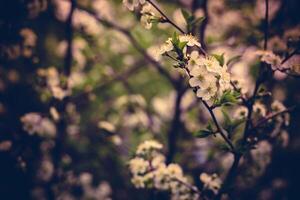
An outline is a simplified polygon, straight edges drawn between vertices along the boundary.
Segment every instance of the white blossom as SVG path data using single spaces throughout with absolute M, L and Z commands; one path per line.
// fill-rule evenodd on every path
M 183 174 L 181 167 L 177 164 L 172 163 L 168 165 L 165 164 L 165 158 L 159 151 L 162 147 L 162 145 L 156 141 L 150 140 L 151 141 L 146 141 L 139 145 L 136 153 L 136 157 L 130 160 L 129 164 L 129 168 L 133 176 L 131 180 L 135 187 L 140 188 L 154 188 L 159 190 L 170 191 L 172 200 L 195 200 L 199 198 L 199 193 L 196 187 L 190 185 L 187 179 Z M 154 151 L 156 152 L 156 156 L 148 157 L 142 156 L 148 154 Z
M 276 112 L 280 112 L 285 110 L 287 108 L 282 104 L 283 103 L 277 100 L 276 100 L 272 102 L 271 106 L 272 110 L 274 110 Z
M 123 0 L 123 4 L 130 10 L 132 11 L 137 7 L 140 5 L 144 4 L 146 1 L 144 0 Z
M 182 35 L 179 35 L 179 41 L 182 42 L 187 42 L 187 46 L 193 47 L 194 46 L 202 47 L 201 46 L 201 45 L 199 41 L 194 36 L 190 34 L 186 34 Z
M 247 117 L 248 113 L 248 109 L 246 107 L 242 106 L 243 107 L 238 107 L 240 108 L 236 109 L 233 115 L 235 119 L 245 119 Z
M 56 135 L 56 127 L 52 121 L 48 118 L 47 117 L 43 117 L 38 113 L 27 113 L 27 114 L 22 117 L 21 116 L 21 121 L 23 124 L 23 129 L 29 133 L 31 135 L 35 133 L 43 137 L 55 137 Z
M 257 102 L 253 105 L 253 109 L 254 113 L 258 114 L 260 116 L 265 117 L 267 113 L 267 111 L 265 105 L 261 104 L 263 103 Z
M 196 95 L 204 100 L 211 100 L 217 97 L 222 96 L 223 92 L 231 88 L 230 82 L 231 78 L 226 65 L 222 66 L 220 64 L 215 58 L 210 56 L 206 57 L 201 57 L 198 53 L 192 52 L 191 56 L 189 56 L 189 61 L 187 67 L 189 70 L 190 79 L 189 82 L 190 86 L 197 89 Z
M 159 19 L 159 15 L 152 5 L 148 3 L 145 3 L 142 8 L 140 14 L 141 12 L 141 16 L 142 15 L 140 20 L 142 25 L 147 29 L 151 29 L 153 21 L 157 20 Z
M 137 151 L 136 150 L 137 155 L 144 155 L 154 150 L 155 151 L 162 149 L 162 144 L 161 144 L 154 140 L 148 140 L 144 142 L 138 146 Z
M 258 50 L 260 51 L 256 51 L 256 53 L 259 57 L 260 55 L 260 59 L 263 63 L 264 62 L 270 65 L 271 65 L 272 69 L 274 70 L 280 68 L 280 67 L 282 60 L 278 55 L 276 55 L 271 51 L 266 51 Z
M 215 194 L 219 191 L 219 190 L 221 186 L 222 182 L 220 178 L 219 178 L 217 174 L 214 174 L 210 175 L 206 173 L 202 173 L 200 176 L 200 180 L 203 182 L 205 190 L 206 189 L 212 190 Z

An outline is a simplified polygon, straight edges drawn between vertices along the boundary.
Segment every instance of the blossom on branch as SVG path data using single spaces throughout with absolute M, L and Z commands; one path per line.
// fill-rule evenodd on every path
M 185 177 L 181 168 L 178 164 L 173 164 L 166 165 L 164 155 L 160 153 L 163 145 L 154 140 L 148 140 L 139 145 L 137 149 L 135 157 L 129 161 L 129 168 L 133 176 L 131 180 L 135 187 L 140 188 L 153 188 L 164 191 L 169 191 L 171 194 L 171 200 L 195 200 L 199 199 L 199 192 L 197 188 L 189 183 L 187 177 Z

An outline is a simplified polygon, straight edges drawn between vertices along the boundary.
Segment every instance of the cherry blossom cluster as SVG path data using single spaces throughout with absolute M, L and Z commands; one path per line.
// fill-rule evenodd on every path
M 199 192 L 197 188 L 189 183 L 187 177 L 185 177 L 181 168 L 178 164 L 173 164 L 165 165 L 165 156 L 159 152 L 164 147 L 156 141 L 152 140 L 148 140 L 139 145 L 134 158 L 130 160 L 129 165 L 130 171 L 133 176 L 131 180 L 135 187 L 140 188 L 154 188 L 163 191 L 170 191 L 172 200 L 193 200 L 199 199 Z
M 180 36 L 175 35 L 171 38 L 170 38 L 161 46 L 151 50 L 153 55 L 156 60 L 160 60 L 161 56 L 164 55 L 171 57 L 174 53 L 178 62 L 178 67 L 184 68 L 188 72 L 190 80 L 189 81 L 190 86 L 197 90 L 197 97 L 201 98 L 206 101 L 209 100 L 215 100 L 221 97 L 225 91 L 231 90 L 230 79 L 230 73 L 228 72 L 228 68 L 226 64 L 222 63 L 214 56 L 206 55 L 204 56 L 199 54 L 199 51 L 193 50 L 190 54 L 188 48 L 200 48 L 201 45 L 197 39 L 193 35 L 189 34 L 178 35 Z
M 188 62 L 188 66 L 190 73 L 189 73 L 191 77 L 189 81 L 190 86 L 197 89 L 197 96 L 205 100 L 212 100 L 217 99 L 221 97 L 225 91 L 230 90 L 230 76 L 227 67 L 224 63 L 223 67 L 216 58 L 212 56 L 207 56 L 205 57 L 199 56 L 198 52 L 193 51 Z
M 61 80 L 61 76 L 55 67 L 51 67 L 47 69 L 39 69 L 37 72 L 37 73 L 41 78 L 45 79 L 46 84 L 47 88 L 50 92 L 53 97 L 60 100 L 64 99 L 65 97 L 70 95 L 71 94 L 71 90 L 69 89 L 65 89 L 62 87 Z
M 56 135 L 56 127 L 52 120 L 49 119 L 49 118 L 41 116 L 39 113 L 28 113 L 21 117 L 21 121 L 23 124 L 23 129 L 32 135 L 33 134 L 37 134 L 42 137 L 55 137 Z
M 123 0 L 124 5 L 130 10 L 132 11 L 139 6 L 142 6 L 140 12 L 141 16 L 140 20 L 143 27 L 147 29 L 151 29 L 153 23 L 155 23 L 159 22 L 163 19 L 154 7 L 149 3 L 144 0 Z

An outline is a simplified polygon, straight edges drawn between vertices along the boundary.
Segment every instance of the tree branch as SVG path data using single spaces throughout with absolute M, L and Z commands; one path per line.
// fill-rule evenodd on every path
M 246 124 L 244 129 L 244 133 L 242 141 L 243 144 L 245 144 L 247 140 L 248 136 L 250 132 L 250 127 L 253 109 L 253 107 L 255 100 L 259 87 L 262 82 L 263 72 L 264 65 L 265 64 L 261 62 L 261 67 L 259 71 L 259 75 L 257 79 L 255 84 L 255 88 L 252 96 L 253 97 L 248 100 L 251 101 L 247 104 L 248 110 L 248 112 Z M 226 192 L 226 188 L 230 188 L 234 181 L 237 174 L 239 162 L 242 156 L 240 153 L 236 152 L 234 155 L 234 160 L 232 165 L 222 185 L 222 187 L 216 197 L 215 200 L 219 200 L 221 199 L 223 194 Z M 269 0 L 265 0 L 265 8 L 266 6 L 265 13 L 265 17 L 264 38 L 264 50 L 267 50 L 268 43 L 268 39 L 269 17 L 268 18 L 269 12 Z
M 150 0 L 145 0 L 148 2 L 162 15 L 165 21 L 166 22 L 170 24 L 176 28 L 180 33 L 185 34 L 185 31 L 184 31 L 177 25 L 167 16 L 164 13 L 157 5 Z

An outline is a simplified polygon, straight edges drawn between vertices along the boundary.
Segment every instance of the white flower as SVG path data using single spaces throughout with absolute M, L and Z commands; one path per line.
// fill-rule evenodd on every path
M 145 180 L 143 176 L 133 176 L 132 180 L 131 178 L 132 183 L 136 186 L 134 187 L 140 188 L 144 188 L 145 186 Z
M 248 113 L 248 109 L 245 107 L 240 107 L 237 109 L 236 110 L 233 115 L 235 119 L 245 119 L 247 117 Z
M 49 110 L 51 117 L 55 120 L 53 121 L 57 121 L 61 118 L 60 117 L 59 113 L 55 107 L 50 107 L 50 110 Z
M 74 12 L 73 22 L 72 22 L 75 28 L 81 29 L 88 34 L 94 36 L 94 35 L 98 35 L 101 31 L 101 26 L 95 17 L 91 14 L 87 12 L 82 10 L 76 9 Z
M 110 137 L 111 142 L 115 145 L 118 146 L 122 144 L 122 138 L 118 135 L 114 135 Z
M 187 179 L 183 174 L 181 167 L 177 164 L 172 164 L 166 165 L 164 162 L 165 158 L 162 154 L 158 153 L 152 157 L 147 157 L 147 160 L 140 157 L 141 153 L 148 151 L 158 150 L 162 148 L 162 145 L 155 141 L 147 141 L 139 145 L 136 155 L 137 157 L 133 158 L 129 163 L 129 168 L 133 176 L 131 180 L 135 187 L 140 188 L 154 188 L 160 190 L 166 190 L 170 192 L 172 200 L 194 200 L 199 199 L 199 194 L 198 196 L 197 188 L 190 184 Z M 194 188 L 192 191 L 191 187 Z
M 275 69 L 280 68 L 280 67 L 282 60 L 279 56 L 275 55 L 272 51 L 264 51 L 260 50 L 255 52 L 257 53 L 256 54 L 260 56 L 261 57 L 260 59 L 261 61 L 266 63 L 270 65 L 271 65 L 272 69 L 275 70 Z
M 69 88 L 65 89 L 62 88 L 60 84 L 60 75 L 55 67 L 50 67 L 47 69 L 39 69 L 37 72 L 38 75 L 46 79 L 47 85 L 47 89 L 51 92 L 52 96 L 60 100 L 64 99 L 65 97 L 70 95 L 71 94 L 71 90 Z
M 186 35 L 179 35 L 179 41 L 182 42 L 187 42 L 187 46 L 191 46 L 189 47 L 196 46 L 201 47 L 201 44 L 199 42 L 193 35 L 189 34 L 184 34 Z
M 221 70 L 222 70 L 222 66 L 220 66 L 220 64 L 216 58 L 212 56 L 207 56 L 209 57 L 201 57 L 200 59 L 200 63 L 201 61 L 202 65 L 204 65 L 209 72 L 214 72 L 212 73 L 220 74 Z
M 151 16 L 147 15 L 142 15 L 140 20 L 143 27 L 147 29 L 151 29 L 152 25 L 152 20 Z
M 172 51 L 174 47 L 172 43 L 172 38 L 168 38 L 168 40 L 162 45 L 161 45 L 160 49 L 160 53 L 161 55 L 167 52 Z
M 8 140 L 3 140 L 5 141 L 1 141 L 0 144 L 0 153 L 2 151 L 6 151 L 10 150 L 12 146 L 12 142 Z
M 145 3 L 145 0 L 123 0 L 123 4 L 130 10 L 132 11 L 138 6 L 141 4 L 141 5 Z
M 227 70 L 227 66 L 226 65 L 222 67 L 220 72 L 219 74 L 220 76 L 219 81 L 220 89 L 222 92 L 231 88 L 230 82 L 231 78 L 230 74 Z
M 161 190 L 168 190 L 170 188 L 168 178 L 169 180 L 168 173 L 167 169 L 165 165 L 161 165 L 158 169 L 157 168 L 155 172 L 154 185 L 155 187 Z
M 275 100 L 271 105 L 272 110 L 274 110 L 276 112 L 280 112 L 286 109 L 286 107 L 282 104 L 283 103 L 277 100 Z
M 135 158 L 130 160 L 129 165 L 130 170 L 133 175 L 135 175 L 144 174 L 149 168 L 149 162 L 141 158 L 137 157 Z
M 114 133 L 116 130 L 115 126 L 111 123 L 107 121 L 101 121 L 99 122 L 98 123 L 98 127 L 101 129 L 103 129 L 109 132 Z
M 266 107 L 261 103 L 260 102 L 256 102 L 253 106 L 253 109 L 254 113 L 255 113 L 263 117 L 266 116 L 267 110 L 266 112 Z
M 91 173 L 87 172 L 84 172 L 80 174 L 79 179 L 80 183 L 83 185 L 90 185 L 92 183 L 93 179 L 93 177 Z
M 64 100 L 63 99 L 71 94 L 71 91 L 69 90 L 65 90 L 63 89 L 59 86 L 53 86 L 49 88 L 53 96 L 54 97 L 60 100 Z
M 21 121 L 23 124 L 23 129 L 29 133 L 31 135 L 35 133 L 43 137 L 55 137 L 56 135 L 56 127 L 53 122 L 49 119 L 45 117 L 43 117 L 38 113 L 28 113 L 21 117 Z
M 275 112 L 281 112 L 287 109 L 286 108 L 283 104 L 281 104 L 283 103 L 277 100 L 275 100 L 271 105 L 271 109 Z M 284 123 L 286 126 L 289 125 L 290 119 L 290 114 L 287 112 L 283 114 L 276 117 L 275 120 L 277 120 L 279 122 L 284 122 Z
M 216 96 L 217 92 L 217 87 L 215 83 L 211 82 L 207 88 L 203 89 L 198 89 L 197 92 L 197 97 L 201 98 L 206 101 L 210 100 L 214 97 Z
M 191 70 L 190 75 L 194 77 L 190 78 L 189 83 L 191 87 L 200 87 L 200 89 L 206 89 L 212 85 L 212 84 L 216 83 L 217 80 L 215 76 L 207 71 L 203 66 L 196 66 L 198 67 L 194 67 L 192 71 Z
M 216 194 L 219 190 L 221 186 L 222 181 L 221 180 L 218 176 L 217 174 L 210 175 L 206 173 L 202 173 L 200 176 L 200 180 L 204 183 L 204 188 L 207 189 L 211 190 Z
M 200 56 L 198 51 L 192 51 L 190 55 L 189 56 L 188 66 L 187 66 L 190 71 L 196 66 L 200 65 L 201 63 L 201 61 Z
M 151 164 L 153 168 L 157 168 L 161 166 L 162 165 L 166 165 L 164 164 L 165 160 L 165 157 L 161 154 L 157 154 L 153 159 L 151 163 Z
M 138 155 L 144 155 L 151 152 L 152 151 L 156 151 L 162 149 L 162 144 L 161 144 L 154 140 L 148 140 L 144 142 L 138 146 L 136 153 Z
M 142 8 L 141 13 L 142 15 L 140 21 L 141 19 L 141 24 L 147 29 L 151 29 L 153 21 L 156 19 L 158 19 L 159 14 L 157 12 L 151 4 L 147 3 L 145 3 Z
M 161 51 L 161 47 L 159 46 L 153 46 L 149 48 L 148 49 L 147 51 L 150 56 L 153 57 L 154 60 L 159 61 L 160 61 L 162 56 Z
M 168 172 L 169 173 L 171 177 L 180 178 L 184 175 L 183 174 L 181 167 L 177 164 L 172 164 L 174 163 L 170 164 L 169 164 L 167 168 Z

